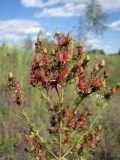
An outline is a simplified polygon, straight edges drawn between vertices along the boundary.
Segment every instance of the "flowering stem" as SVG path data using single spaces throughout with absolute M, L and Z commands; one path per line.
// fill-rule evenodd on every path
M 54 158 L 58 159 L 58 158 L 51 150 L 44 140 L 43 137 L 41 137 L 35 129 L 34 129 L 32 124 L 25 110 L 24 109 L 24 108 L 21 104 L 21 107 L 22 113 L 24 117 L 26 120 L 27 124 L 31 127 L 32 127 L 33 130 L 36 136 L 39 138 L 40 142 L 42 142 L 45 146 L 49 152 Z
M 62 116 L 60 112 L 60 123 L 59 136 L 59 160 L 61 160 L 62 152 L 62 119 L 61 121 Z M 63 94 L 63 87 L 61 87 L 61 94 L 59 98 L 59 102 L 61 106 L 62 107 L 64 99 Z M 61 109 L 61 111 L 62 111 L 62 110 Z
M 76 140 L 78 141 L 69 149 L 68 150 L 62 157 L 62 158 L 66 157 L 77 144 L 83 139 L 86 134 L 93 126 L 98 118 L 99 115 L 101 114 L 102 110 L 100 110 L 95 117 L 93 121 L 89 127 L 85 132 L 79 139 L 80 140 Z M 106 102 L 103 108 L 108 104 Z M 75 131 L 74 133 L 76 133 Z

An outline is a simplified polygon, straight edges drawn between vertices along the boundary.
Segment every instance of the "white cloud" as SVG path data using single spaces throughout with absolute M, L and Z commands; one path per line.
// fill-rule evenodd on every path
M 35 12 L 35 17 L 67 17 L 83 15 L 85 11 L 85 5 L 89 3 L 91 1 L 89 0 L 68 0 L 46 0 L 48 1 L 40 0 L 21 0 L 22 5 L 25 7 L 35 7 L 42 8 L 36 14 Z M 120 0 L 99 0 L 99 2 L 102 6 L 105 11 L 115 11 L 119 9 L 120 9 Z
M 50 0 L 46 1 L 42 0 L 21 0 L 21 4 L 26 7 L 37 7 L 42 8 L 48 6 L 52 6 L 59 3 L 60 2 L 64 2 L 64 0 Z
M 113 22 L 107 26 L 111 29 L 120 31 L 120 20 Z
M 116 11 L 120 9 L 120 0 L 99 0 L 100 4 L 103 6 L 104 10 L 106 10 L 109 11 L 107 10 Z
M 70 17 L 75 15 L 78 16 L 81 14 L 82 16 L 85 6 L 84 4 L 80 5 L 82 4 L 75 5 L 74 3 L 68 3 L 63 6 L 54 8 L 45 8 L 41 11 L 43 12 L 39 12 L 35 13 L 35 17 Z
M 16 20 L 12 20 L 0 21 L 0 41 L 15 42 L 21 40 L 23 40 L 28 37 L 28 35 L 34 36 L 32 35 L 37 35 L 38 32 L 41 31 L 47 36 L 50 33 L 45 32 L 44 28 L 42 28 L 40 24 L 38 23 L 40 22 L 29 20 L 20 20 L 14 19 Z

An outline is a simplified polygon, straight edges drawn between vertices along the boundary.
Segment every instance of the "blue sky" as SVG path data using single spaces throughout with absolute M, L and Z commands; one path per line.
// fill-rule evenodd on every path
M 73 26 L 77 26 L 79 21 L 79 17 L 84 15 L 85 11 L 85 7 L 87 3 L 91 0 L 10 0 L 0 0 L 0 43 L 4 42 L 5 41 L 9 43 L 17 43 L 22 41 L 28 37 L 30 34 L 33 39 L 37 34 L 39 30 L 43 31 L 44 35 L 49 36 L 53 36 L 53 34 L 57 27 L 59 27 L 62 32 L 66 33 L 70 30 L 74 35 L 76 34 L 74 30 L 73 31 Z M 120 0 L 100 0 L 100 2 L 105 12 L 109 13 L 110 16 L 107 23 L 109 27 L 109 28 L 105 33 L 103 38 L 96 36 L 89 35 L 88 38 L 87 43 L 91 45 L 94 48 L 98 48 L 103 49 L 108 53 L 112 53 L 117 52 L 120 48 Z

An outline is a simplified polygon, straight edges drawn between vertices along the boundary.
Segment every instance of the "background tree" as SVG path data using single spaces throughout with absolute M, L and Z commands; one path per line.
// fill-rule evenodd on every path
M 96 0 L 91 0 L 89 4 L 86 5 L 85 11 L 85 15 L 82 17 L 80 17 L 78 28 L 78 37 L 81 41 L 86 47 L 86 43 L 85 43 L 87 40 L 89 35 L 90 37 L 91 33 L 93 35 L 103 35 L 104 31 L 106 31 L 107 27 L 105 24 L 105 22 L 106 22 L 108 18 L 108 14 L 104 12 L 102 7 L 98 1 Z

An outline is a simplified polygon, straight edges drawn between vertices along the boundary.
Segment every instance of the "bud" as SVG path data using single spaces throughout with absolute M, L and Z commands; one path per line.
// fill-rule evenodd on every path
M 120 87 L 120 83 L 117 83 L 116 87 L 117 91 Z
M 100 64 L 100 67 L 105 67 L 105 61 L 104 58 Z
M 42 36 L 39 34 L 38 33 L 37 39 L 37 43 L 42 42 Z
M 57 37 L 60 35 L 60 31 L 59 28 L 57 28 L 55 34 L 56 38 Z
M 9 72 L 8 78 L 10 79 L 8 80 L 12 80 L 14 77 L 12 72 Z
M 90 61 L 90 56 L 88 54 L 85 59 L 87 62 Z
M 70 41 L 72 40 L 72 36 L 71 32 L 68 32 L 67 36 L 67 40 Z

